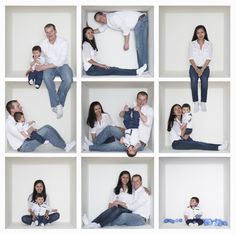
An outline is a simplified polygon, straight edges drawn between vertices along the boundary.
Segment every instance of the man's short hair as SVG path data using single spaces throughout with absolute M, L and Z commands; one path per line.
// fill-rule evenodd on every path
M 35 51 L 39 51 L 41 54 L 41 47 L 37 45 L 35 46 L 33 46 L 32 51 L 32 52 Z
M 138 100 L 139 95 L 146 96 L 148 100 L 148 96 L 147 92 L 143 91 L 141 91 L 137 93 L 137 98 Z
M 100 16 L 104 15 L 104 13 L 100 11 L 98 12 L 96 12 L 94 16 L 94 19 L 96 22 L 96 18 L 99 14 Z
M 53 27 L 53 28 L 56 32 L 56 26 L 54 25 L 55 24 L 49 23 L 44 26 L 44 30 L 48 28 Z
M 9 114 L 11 114 L 11 110 L 13 107 L 13 103 L 17 103 L 19 101 L 15 100 L 10 100 L 12 101 L 7 102 L 6 106 L 6 110 L 7 110 Z
M 141 175 L 137 174 L 136 174 L 132 176 L 132 181 L 134 177 L 139 177 L 139 178 L 142 183 L 142 179 Z

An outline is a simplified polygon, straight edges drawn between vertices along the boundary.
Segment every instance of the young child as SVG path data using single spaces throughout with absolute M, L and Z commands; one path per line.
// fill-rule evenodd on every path
M 192 121 L 191 106 L 188 104 L 186 103 L 182 105 L 182 124 L 186 124 L 187 122 L 187 126 L 185 131 L 185 135 L 189 135 L 188 136 L 192 133 Z
M 203 220 L 201 219 L 202 215 L 202 212 L 199 206 L 199 198 L 197 197 L 192 197 L 190 200 L 190 204 L 186 209 L 184 215 L 185 221 L 188 226 L 198 226 L 203 224 Z
M 49 215 L 50 209 L 48 205 L 44 202 L 44 198 L 42 194 L 39 193 L 36 195 L 35 202 L 32 206 L 31 212 L 32 218 L 33 222 L 32 220 L 31 226 L 45 226 L 49 221 Z
M 124 109 L 125 113 L 124 116 L 124 120 L 123 122 L 126 128 L 125 132 L 125 136 L 120 139 L 120 143 L 125 145 L 127 148 L 127 155 L 130 157 L 134 157 L 137 153 L 137 151 L 141 144 L 139 140 L 139 133 L 138 129 L 139 125 L 140 115 L 137 107 L 131 108 L 127 107 L 129 106 L 127 104 Z
M 35 121 L 26 122 L 25 119 L 24 114 L 21 112 L 17 112 L 14 114 L 14 118 L 16 122 L 16 127 L 19 132 L 25 137 L 27 141 L 34 140 L 36 140 L 42 144 L 44 144 L 45 140 L 42 136 L 37 133 L 37 129 L 33 128 L 31 125 L 35 123 Z
M 37 45 L 32 48 L 32 59 L 30 65 L 30 67 L 26 73 L 26 74 L 28 77 L 28 82 L 31 86 L 32 85 L 34 84 L 36 89 L 39 89 L 42 83 L 43 77 L 43 71 L 36 71 L 35 68 L 36 65 L 40 65 L 45 64 L 45 58 L 40 54 L 42 53 L 41 48 L 41 47 Z

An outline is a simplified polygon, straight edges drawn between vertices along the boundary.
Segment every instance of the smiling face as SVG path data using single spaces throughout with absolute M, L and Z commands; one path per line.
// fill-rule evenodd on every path
M 177 118 L 181 116 L 182 115 L 182 111 L 181 106 L 177 105 L 176 105 L 173 110 L 173 113 Z
M 199 28 L 196 33 L 197 35 L 198 40 L 204 40 L 206 34 L 205 33 L 204 29 L 203 28 Z
M 193 208 L 197 206 L 198 204 L 196 200 L 197 199 L 191 199 L 190 202 L 190 206 Z
M 100 117 L 102 112 L 101 106 L 99 105 L 95 105 L 94 110 L 94 114 L 95 112 L 96 117 Z
M 129 175 L 127 174 L 123 174 L 120 179 L 123 186 L 128 184 L 129 180 Z
M 42 183 L 38 183 L 35 185 L 35 189 L 37 193 L 42 193 L 44 189 L 44 187 Z
M 137 104 L 140 108 L 147 104 L 148 98 L 146 95 L 139 94 L 137 98 Z
M 107 24 L 107 19 L 106 14 L 99 15 L 99 13 L 96 17 L 95 21 L 96 19 L 96 23 L 97 22 L 101 24 Z
M 35 50 L 31 53 L 33 54 L 33 58 L 39 58 L 41 56 L 41 52 L 37 50 Z
M 88 29 L 85 34 L 85 37 L 90 41 L 92 41 L 94 38 L 94 31 L 92 29 Z
M 36 199 L 36 203 L 40 205 L 42 205 L 44 201 L 44 198 L 42 197 L 37 197 Z
M 46 27 L 45 29 L 46 37 L 48 38 L 49 42 L 54 43 L 56 39 L 56 36 L 57 32 L 58 31 L 54 30 L 53 26 L 49 26 L 51 27 Z
M 22 107 L 19 102 L 14 102 L 13 104 L 12 102 L 11 111 L 11 115 L 15 115 L 13 114 L 17 112 L 22 112 Z
M 142 181 L 140 180 L 139 176 L 136 176 L 132 178 L 132 184 L 134 189 L 136 190 L 142 185 Z

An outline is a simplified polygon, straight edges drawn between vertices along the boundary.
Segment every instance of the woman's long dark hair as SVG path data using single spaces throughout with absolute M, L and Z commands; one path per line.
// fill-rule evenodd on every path
M 87 125 L 91 127 L 92 128 L 93 128 L 96 121 L 97 121 L 96 116 L 94 109 L 96 105 L 99 105 L 101 108 L 101 113 L 106 113 L 103 110 L 102 106 L 98 101 L 94 101 L 96 102 L 93 102 L 90 104 L 88 116 L 87 121 Z
M 82 44 L 85 42 L 87 42 L 91 45 L 94 50 L 98 51 L 98 50 L 96 43 L 95 38 L 94 36 L 93 40 L 90 40 L 86 38 L 86 32 L 89 30 L 95 31 L 90 27 L 85 27 L 84 29 L 83 27 L 82 38 Z
M 129 176 L 129 180 L 127 185 L 128 187 L 128 193 L 131 194 L 132 194 L 132 187 L 131 176 L 129 172 L 127 171 L 122 171 L 119 176 L 117 185 L 114 189 L 114 192 L 117 196 L 120 192 L 121 187 L 122 189 L 122 184 L 121 177 L 125 174 L 127 174 Z
M 197 31 L 200 29 L 203 29 L 205 33 L 205 35 L 204 39 L 208 41 L 209 41 L 207 31 L 204 25 L 197 25 L 199 26 L 195 26 L 197 27 L 195 28 L 193 36 L 192 41 L 194 41 L 198 39 L 197 35 Z
M 170 113 L 168 121 L 167 131 L 170 132 L 173 126 L 174 121 L 176 117 L 176 115 L 174 113 L 174 109 L 177 105 L 178 106 L 181 108 L 182 107 L 178 104 L 174 104 L 176 105 L 173 105 L 170 111 Z
M 34 202 L 37 194 L 38 194 L 38 193 L 35 188 L 36 185 L 40 183 L 43 185 L 43 191 L 41 193 L 43 196 L 45 202 L 46 200 L 46 196 L 47 198 L 46 192 L 46 188 L 44 183 L 43 180 L 36 180 L 34 183 L 33 191 L 32 198 L 32 202 Z

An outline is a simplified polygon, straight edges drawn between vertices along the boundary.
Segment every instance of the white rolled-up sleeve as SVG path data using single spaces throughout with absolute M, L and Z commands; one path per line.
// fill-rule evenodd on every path
M 92 59 L 91 49 L 91 45 L 90 44 L 85 42 L 84 44 L 83 42 L 82 50 L 83 56 L 84 58 L 87 62 Z
M 188 52 L 188 56 L 189 60 L 192 60 L 193 58 L 193 45 L 191 42 L 189 45 Z
M 213 52 L 213 47 L 211 42 L 209 42 L 208 49 L 207 61 L 208 60 L 212 60 Z

